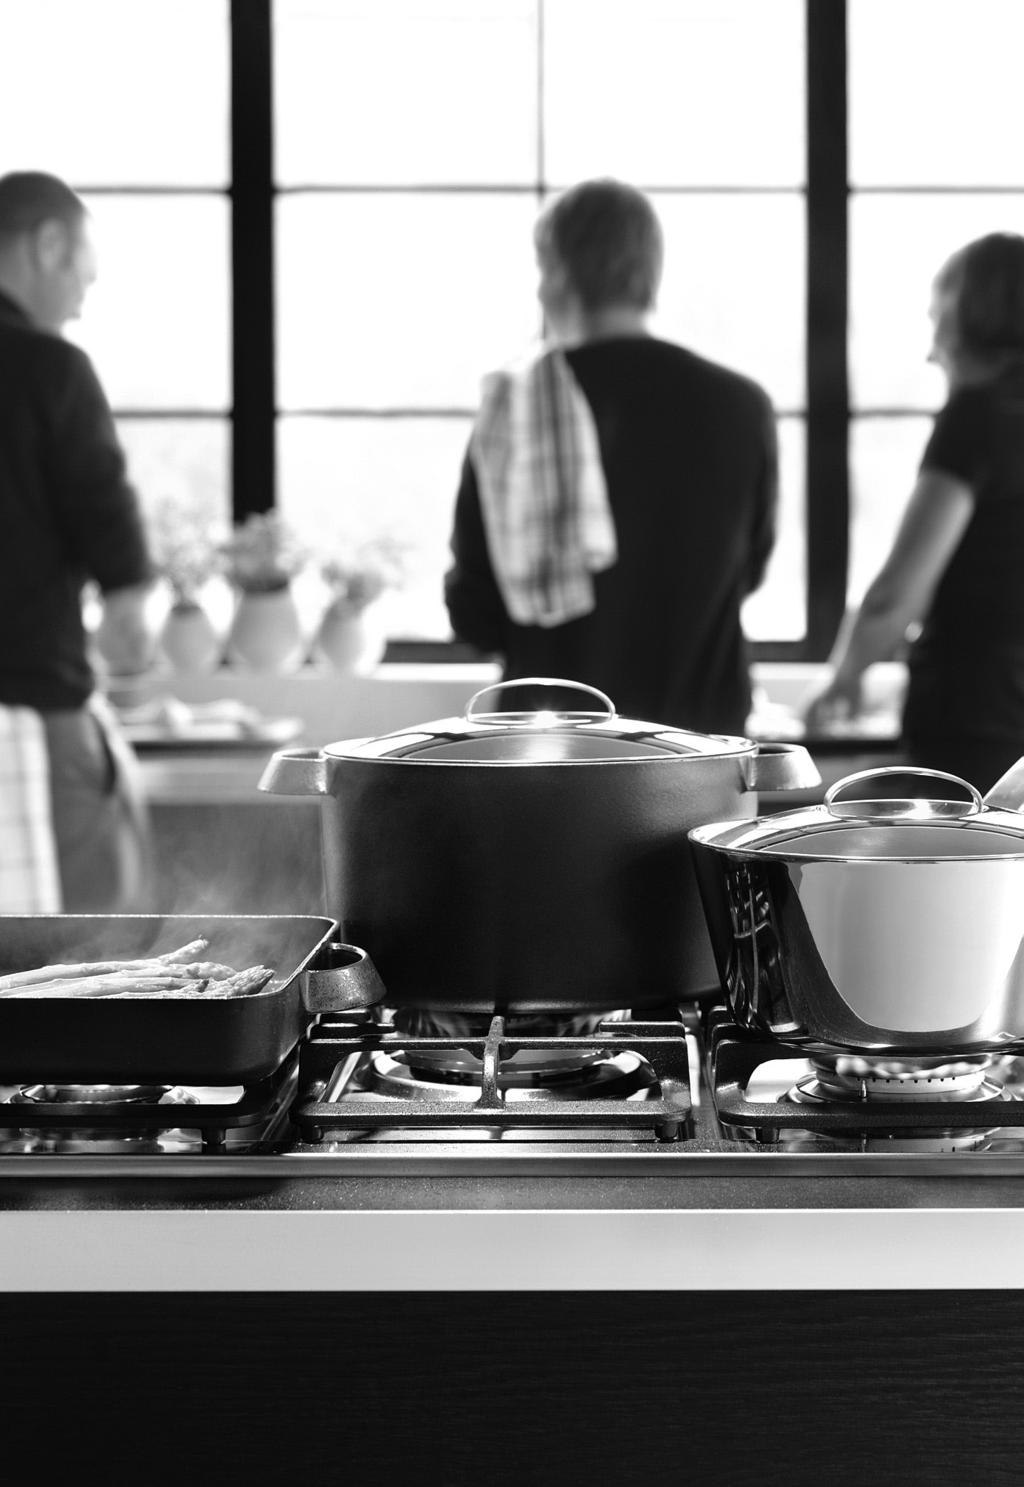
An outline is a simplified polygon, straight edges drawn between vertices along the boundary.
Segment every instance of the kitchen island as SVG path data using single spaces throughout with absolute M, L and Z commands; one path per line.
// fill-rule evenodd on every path
M 1024 1380 L 1024 1185 L 1016 1178 L 533 1178 L 385 1177 L 212 1180 L 6 1179 L 0 1184 L 0 1256 L 8 1439 L 38 1441 L 59 1391 L 62 1437 L 53 1446 L 136 1467 L 154 1459 L 189 1467 L 198 1481 L 285 1481 L 315 1471 L 331 1482 L 392 1474 L 446 1487 L 480 1482 L 713 1481 L 724 1483 L 1019 1481 L 1018 1449 L 1005 1425 L 1019 1410 Z

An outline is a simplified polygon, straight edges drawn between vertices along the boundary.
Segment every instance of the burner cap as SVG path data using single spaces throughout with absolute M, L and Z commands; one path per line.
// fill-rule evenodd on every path
M 800 1080 L 788 1093 L 787 1099 L 795 1104 L 850 1103 L 857 1104 L 871 1101 L 964 1102 L 987 1101 L 1006 1097 L 1001 1084 L 989 1077 L 993 1062 L 991 1055 L 976 1055 L 959 1059 L 925 1058 L 912 1061 L 849 1055 L 812 1058 L 812 1073 Z

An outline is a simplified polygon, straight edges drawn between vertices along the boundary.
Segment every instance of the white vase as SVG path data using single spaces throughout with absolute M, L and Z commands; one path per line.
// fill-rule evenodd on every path
M 373 604 L 355 610 L 342 599 L 336 599 L 328 605 L 322 616 L 314 644 L 314 654 L 326 661 L 333 669 L 341 673 L 362 675 L 370 672 L 381 662 L 387 643 L 387 638 L 380 607 Z
M 289 586 L 263 592 L 243 592 L 239 594 L 227 639 L 227 656 L 232 663 L 255 670 L 269 672 L 287 672 L 297 669 L 303 661 L 306 648 L 294 596 Z
M 195 601 L 179 600 L 168 611 L 159 636 L 160 650 L 176 672 L 210 672 L 218 665 L 222 651 L 222 642 L 208 613 Z

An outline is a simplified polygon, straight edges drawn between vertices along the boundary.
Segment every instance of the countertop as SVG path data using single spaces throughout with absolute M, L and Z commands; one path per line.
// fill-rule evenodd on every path
M 123 706 L 137 710 L 170 701 L 175 711 L 191 708 L 205 716 L 220 703 L 243 708 L 263 719 L 295 718 L 301 726 L 295 745 L 320 746 L 337 739 L 376 735 L 427 720 L 461 715 L 475 691 L 494 681 L 498 673 L 494 664 L 381 665 L 371 676 L 333 676 L 311 668 L 300 674 L 279 676 L 229 671 L 208 676 L 152 675 L 111 695 Z M 869 713 L 854 725 L 825 735 L 803 737 L 798 718 L 800 701 L 823 674 L 822 666 L 766 664 L 754 666 L 756 701 L 749 727 L 751 736 L 767 741 L 800 741 L 810 749 L 828 783 L 843 773 L 888 761 L 896 752 L 898 702 L 904 682 L 903 668 L 893 665 L 874 667 L 867 692 Z M 296 804 L 295 798 L 259 795 L 255 786 L 272 748 L 255 738 L 206 750 L 185 735 L 156 748 L 151 742 L 139 750 L 141 776 L 149 799 L 158 804 Z
M 83 1291 L 193 1292 L 767 1291 L 957 1290 L 969 1275 L 973 1288 L 1024 1291 L 1024 1184 L 1018 1178 L 652 1178 L 296 1178 L 284 1182 L 254 1177 L 227 1184 L 210 1180 L 0 1179 L 0 1289 L 9 1292 Z

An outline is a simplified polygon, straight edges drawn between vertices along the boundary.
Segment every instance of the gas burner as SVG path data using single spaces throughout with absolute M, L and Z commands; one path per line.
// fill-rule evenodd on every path
M 581 1050 L 567 1050 L 560 1060 L 546 1058 L 547 1049 L 523 1060 L 520 1052 L 502 1059 L 495 1082 L 505 1101 L 575 1101 L 603 1098 L 623 1099 L 656 1083 L 656 1076 L 647 1060 L 628 1050 L 612 1055 L 598 1051 L 581 1058 Z M 379 1094 L 430 1101 L 478 1102 L 483 1082 L 483 1061 L 460 1049 L 425 1057 L 424 1050 L 391 1054 L 380 1052 L 372 1054 L 365 1087 Z
M 101 1127 L 88 1125 L 90 1107 L 105 1114 L 123 1111 L 129 1116 L 141 1107 L 194 1105 L 200 1102 L 195 1094 L 183 1088 L 164 1085 L 58 1085 L 36 1084 L 17 1088 L 4 1103 L 25 1106 L 25 1125 L 7 1135 L 0 1144 L 3 1150 L 34 1154 L 45 1153 L 149 1154 L 187 1150 L 192 1143 L 168 1121 L 167 1128 L 153 1129 L 104 1123 Z M 61 1106 L 69 1113 L 72 1107 L 82 1114 L 82 1124 L 54 1126 L 45 1124 Z M 41 1121 L 39 1127 L 32 1123 L 33 1114 Z
M 345 1132 L 396 1133 L 435 1130 L 488 1133 L 488 1139 L 526 1139 L 526 1133 L 545 1130 L 628 1133 L 641 1132 L 659 1142 L 674 1142 L 691 1130 L 690 1070 L 684 1025 L 679 1020 L 645 1023 L 614 1017 L 587 1018 L 590 1032 L 567 1031 L 564 1019 L 554 1030 L 549 1017 L 540 1033 L 536 1019 L 444 1019 L 449 1031 L 443 1035 L 424 1035 L 422 1014 L 400 1017 L 401 1025 L 328 1014 L 313 1025 L 300 1053 L 300 1098 L 292 1110 L 292 1121 L 305 1138 L 317 1143 Z M 410 1023 L 420 1031 L 405 1032 Z
M 0 1154 L 163 1155 L 191 1155 L 276 1149 L 288 1130 L 288 1113 L 298 1078 L 298 1048 L 283 1064 L 264 1079 L 248 1085 L 221 1086 L 152 1084 L 42 1083 L 0 1087 Z
M 730 1137 L 787 1151 L 920 1152 L 927 1151 L 950 1153 L 992 1149 L 993 1140 L 1012 1139 L 1019 1150 L 1024 1129 L 1024 1106 L 1017 1060 L 995 1054 L 807 1054 L 794 1045 L 739 1029 L 720 1019 L 709 1027 L 709 1073 L 715 1112 L 721 1127 Z
M 800 1079 L 784 1097 L 790 1103 L 807 1105 L 831 1103 L 850 1104 L 884 1101 L 928 1102 L 932 1103 L 993 1101 L 1011 1098 L 1000 1083 L 990 1077 L 994 1061 L 990 1055 L 969 1056 L 959 1059 L 923 1058 L 910 1061 L 850 1055 L 811 1058 L 811 1073 Z
M 197 1097 L 180 1086 L 156 1085 L 124 1085 L 90 1084 L 86 1085 L 44 1084 L 37 1083 L 19 1088 L 10 1098 L 9 1103 L 99 1105 L 182 1104 L 198 1103 Z
M 603 1062 L 608 1056 L 600 1047 L 522 1048 L 503 1053 L 500 1085 L 508 1088 L 533 1084 L 532 1075 L 548 1086 L 578 1080 L 582 1085 L 587 1067 Z M 395 1009 L 390 1018 L 396 1032 L 410 1039 L 486 1040 L 493 1022 L 490 1015 L 471 1016 L 439 1010 Z M 434 1082 L 439 1086 L 464 1084 L 479 1086 L 482 1076 L 483 1060 L 467 1048 L 432 1048 L 419 1045 L 407 1060 L 410 1075 L 421 1084 Z M 564 1015 L 543 1013 L 504 1018 L 505 1038 L 511 1043 L 516 1038 L 547 1040 L 593 1038 L 604 1023 L 625 1017 L 626 1013 Z

